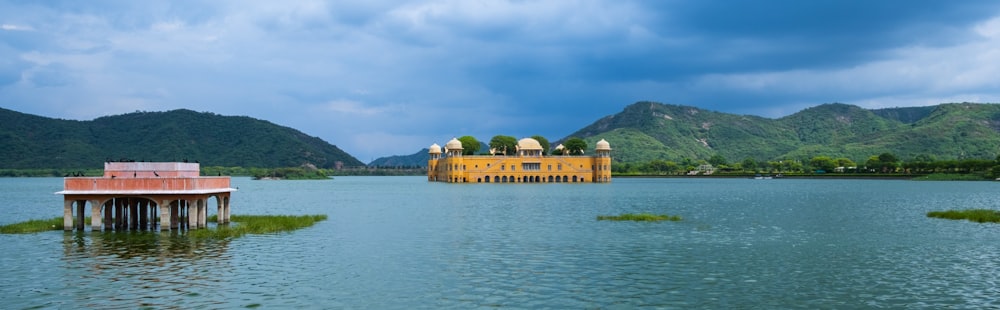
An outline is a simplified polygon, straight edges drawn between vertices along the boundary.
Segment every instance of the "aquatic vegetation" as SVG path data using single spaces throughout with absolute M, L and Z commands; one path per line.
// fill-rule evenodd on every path
M 911 180 L 926 181 L 977 181 L 992 180 L 981 173 L 968 173 L 964 174 L 950 173 L 934 173 L 914 178 Z
M 45 220 L 33 220 L 0 226 L 0 233 L 9 234 L 16 234 L 33 233 L 52 230 L 61 230 L 63 227 L 63 217 L 56 217 L 56 218 Z
M 927 217 L 941 218 L 945 219 L 960 220 L 964 219 L 967 220 L 980 223 L 990 222 L 995 223 L 1000 223 L 1000 211 L 987 209 L 967 209 L 965 210 L 932 211 L 927 213 Z
M 227 225 L 220 225 L 213 228 L 188 230 L 187 235 L 196 238 L 214 238 L 218 239 L 239 237 L 248 234 L 265 234 L 291 231 L 311 226 L 317 222 L 328 219 L 326 215 L 305 215 L 301 216 L 279 215 L 232 215 L 230 219 L 232 223 Z M 23 233 L 33 233 L 51 230 L 63 230 L 63 217 L 58 217 L 48 220 L 32 220 L 8 225 L 0 226 L 0 233 L 10 234 Z M 214 215 L 207 220 L 211 222 L 217 221 Z
M 648 213 L 641 213 L 637 214 L 628 213 L 615 216 L 605 215 L 597 216 L 597 220 L 624 221 L 680 221 L 682 217 L 675 215 L 660 215 Z
M 189 236 L 197 238 L 214 238 L 218 239 L 239 237 L 248 234 L 264 234 L 290 231 L 311 226 L 317 222 L 328 219 L 326 215 L 305 215 L 301 216 L 279 215 L 232 215 L 230 219 L 232 223 L 227 225 L 220 225 L 213 229 L 201 229 L 189 231 Z M 208 219 L 209 222 L 215 221 L 216 217 L 213 216 Z

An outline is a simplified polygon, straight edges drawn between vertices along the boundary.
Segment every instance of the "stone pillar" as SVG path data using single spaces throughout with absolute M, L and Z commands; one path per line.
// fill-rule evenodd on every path
M 227 194 L 224 199 L 223 207 L 224 211 L 224 219 L 225 217 L 224 223 L 228 224 L 229 223 L 231 222 L 231 205 L 230 196 Z
M 192 206 L 191 201 L 187 199 L 186 204 L 186 208 L 188 217 L 188 229 L 194 229 L 198 227 L 198 223 L 199 213 L 197 209 L 197 205 L 193 206 L 195 210 L 192 214 Z
M 104 230 L 109 231 L 113 230 L 113 200 L 109 199 L 102 205 L 104 212 Z
M 139 211 L 138 200 L 134 198 L 129 198 L 128 201 L 130 218 L 129 229 L 134 230 L 139 229 Z
M 92 231 L 96 232 L 101 230 L 103 225 L 102 222 L 102 215 L 101 208 L 102 210 L 102 205 L 99 200 L 90 200 L 91 206 Z
M 207 198 L 204 199 L 200 200 L 199 201 L 198 205 L 199 211 L 199 228 L 207 228 Z
M 146 230 L 149 228 L 148 223 L 149 225 L 148 216 L 148 200 L 141 200 L 137 202 L 138 219 L 139 229 L 142 230 Z
M 217 197 L 216 195 L 217 205 L 217 223 L 220 224 L 225 223 L 225 208 L 224 203 L 225 199 L 222 195 L 218 195 Z
M 163 200 L 159 203 L 160 215 L 160 230 L 165 231 L 169 231 L 172 224 L 170 220 L 170 216 L 171 202 L 168 200 Z
M 176 200 L 170 203 L 170 209 L 170 229 L 179 229 L 179 221 L 180 217 L 179 215 L 180 207 L 180 202 L 183 200 Z
M 148 204 L 149 224 L 150 229 L 153 229 L 157 224 L 159 220 L 159 218 L 157 215 L 157 211 L 159 207 L 159 204 L 153 201 L 152 201 Z
M 72 207 L 75 201 L 71 200 L 64 200 L 64 221 L 63 225 L 65 231 L 69 231 L 73 230 L 73 211 Z
M 76 216 L 77 220 L 76 225 L 77 229 L 81 231 L 85 230 L 85 212 L 86 200 L 77 200 L 77 214 Z
M 123 201 L 119 198 L 115 198 L 114 206 L 115 214 L 115 220 L 114 218 L 115 226 L 115 231 L 119 231 L 123 230 L 124 220 L 124 214 Z

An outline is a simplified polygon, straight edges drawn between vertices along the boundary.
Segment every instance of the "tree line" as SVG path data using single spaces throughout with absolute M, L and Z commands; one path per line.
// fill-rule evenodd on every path
M 467 135 L 457 138 L 462 144 L 463 150 L 463 155 L 515 155 L 517 151 L 517 147 L 518 141 L 515 137 L 506 135 L 497 135 L 493 137 L 487 145 L 490 150 L 480 150 L 482 144 L 479 140 L 472 136 Z M 530 137 L 539 142 L 543 150 L 542 155 L 582 155 L 587 147 L 587 143 L 583 139 L 576 137 L 569 138 L 562 144 L 563 148 L 552 149 L 549 140 L 539 135 L 535 135 Z
M 817 174 L 836 173 L 847 174 L 854 173 L 877 174 L 919 174 L 950 173 L 961 174 L 978 173 L 988 177 L 1000 177 L 1000 156 L 993 160 L 983 159 L 937 160 L 928 155 L 921 155 L 909 160 L 901 160 L 893 154 L 888 152 L 871 156 L 861 163 L 845 157 L 834 158 L 827 156 L 816 156 L 806 161 L 794 159 L 761 161 L 748 157 L 741 161 L 731 162 L 721 155 L 714 155 L 707 160 L 684 158 L 678 161 L 655 159 L 648 162 L 628 163 L 613 162 L 612 172 L 619 174 L 657 174 L 661 175 L 684 174 L 707 165 L 722 173 L 808 173 Z

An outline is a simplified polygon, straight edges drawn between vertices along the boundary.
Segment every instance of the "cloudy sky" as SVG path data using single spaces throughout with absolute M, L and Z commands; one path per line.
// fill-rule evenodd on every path
M 636 101 L 649 100 L 739 114 L 780 117 L 823 103 L 842 102 L 869 108 L 930 105 L 946 102 L 1000 102 L 1000 1 L 669 1 L 594 0 L 590 1 L 467 0 L 445 1 L 28 1 L 0 0 L 0 107 L 48 117 L 83 120 L 138 111 L 163 111 L 182 108 L 225 115 L 244 115 L 292 127 L 336 145 L 364 162 L 383 156 L 410 153 L 457 136 L 472 135 L 484 141 L 497 134 L 521 137 L 539 134 L 555 141 Z

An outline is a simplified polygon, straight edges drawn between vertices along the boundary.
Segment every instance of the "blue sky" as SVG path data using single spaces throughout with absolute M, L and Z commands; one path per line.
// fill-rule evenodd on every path
M 636 101 L 649 100 L 739 114 L 780 117 L 823 103 L 840 102 L 871 108 L 930 105 L 947 102 L 1000 102 L 1000 1 L 526 1 L 224 1 L 0 1 L 0 107 L 48 117 L 83 120 L 138 111 L 162 111 L 182 108 L 225 115 L 244 115 L 292 127 L 336 145 L 365 162 L 381 156 L 407 154 L 457 136 L 472 135 L 484 141 L 498 134 L 522 137 L 539 134 L 555 141 Z

